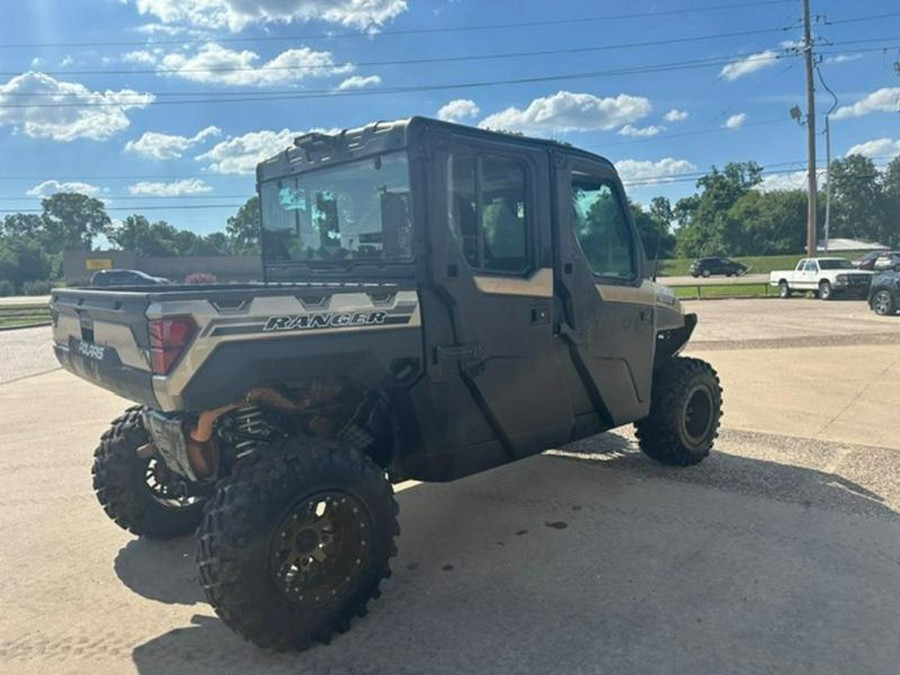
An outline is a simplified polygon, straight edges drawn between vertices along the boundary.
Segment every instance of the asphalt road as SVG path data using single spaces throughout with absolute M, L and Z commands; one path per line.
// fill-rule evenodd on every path
M 402 531 L 394 573 L 368 615 L 330 645 L 298 654 L 265 654 L 235 637 L 214 617 L 197 586 L 191 538 L 161 544 L 134 539 L 107 520 L 90 492 L 90 453 L 106 424 L 126 403 L 61 371 L 37 374 L 49 364 L 45 348 L 0 334 L 0 361 L 34 358 L 33 375 L 0 382 L 0 559 L 5 573 L 0 598 L 0 671 L 12 673 L 507 673 L 789 673 L 897 673 L 900 648 L 900 439 L 893 431 L 900 397 L 900 319 L 874 318 L 861 303 L 795 300 L 692 302 L 701 319 L 691 353 L 709 359 L 720 372 L 725 390 L 726 424 L 714 455 L 698 467 L 679 471 L 655 465 L 637 453 L 630 432 L 611 433 L 455 483 L 436 485 L 405 484 L 399 495 Z

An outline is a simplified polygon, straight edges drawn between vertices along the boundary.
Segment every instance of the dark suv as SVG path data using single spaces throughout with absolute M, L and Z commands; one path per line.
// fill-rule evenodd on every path
M 872 281 L 868 298 L 868 304 L 875 313 L 883 316 L 894 315 L 900 307 L 900 271 L 888 271 L 875 276 Z
M 144 286 L 168 284 L 169 280 L 165 278 L 152 276 L 138 270 L 122 269 L 109 269 L 95 272 L 92 276 L 89 284 L 94 287 L 133 286 Z
M 852 261 L 853 266 L 863 270 L 867 270 L 872 271 L 877 260 L 887 252 L 880 250 L 873 250 L 865 253 L 856 259 Z
M 872 269 L 877 272 L 879 271 L 890 270 L 900 271 L 900 251 L 887 251 L 878 256 L 873 265 Z
M 691 276 L 695 277 L 708 277 L 712 275 L 741 276 L 746 273 L 748 267 L 742 263 L 723 257 L 707 257 L 694 260 L 689 269 Z

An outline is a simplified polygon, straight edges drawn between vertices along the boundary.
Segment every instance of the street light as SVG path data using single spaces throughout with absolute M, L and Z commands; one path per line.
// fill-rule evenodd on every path
M 831 186 L 830 173 L 831 164 L 830 139 L 830 125 L 829 120 L 830 116 L 838 106 L 838 98 L 825 82 L 817 64 L 816 69 L 820 82 L 833 99 L 833 104 L 825 116 L 826 159 L 826 204 L 824 228 L 824 253 L 828 253 L 830 218 Z

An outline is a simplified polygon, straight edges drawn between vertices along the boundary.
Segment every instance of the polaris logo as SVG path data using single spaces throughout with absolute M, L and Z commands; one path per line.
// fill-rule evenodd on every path
M 268 318 L 263 329 L 264 332 L 272 332 L 302 330 L 312 330 L 330 328 L 341 328 L 380 325 L 385 323 L 388 314 L 382 310 L 373 312 L 337 313 L 326 313 L 289 316 L 273 316 Z
M 103 360 L 105 352 L 105 347 L 81 341 L 78 346 L 78 350 L 80 354 L 88 358 L 96 360 Z

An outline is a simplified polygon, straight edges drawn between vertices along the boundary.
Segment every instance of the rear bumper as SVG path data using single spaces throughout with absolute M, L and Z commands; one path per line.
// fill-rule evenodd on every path
M 53 346 L 56 358 L 64 369 L 88 381 L 125 398 L 149 407 L 158 407 L 158 403 L 154 395 L 151 372 L 123 364 L 115 350 L 109 347 L 101 347 L 70 336 L 67 343 L 55 342 Z

